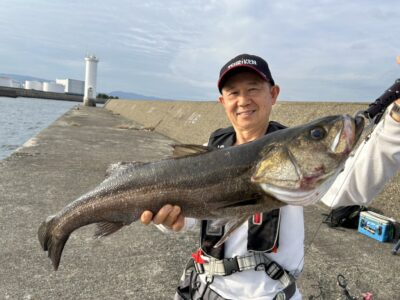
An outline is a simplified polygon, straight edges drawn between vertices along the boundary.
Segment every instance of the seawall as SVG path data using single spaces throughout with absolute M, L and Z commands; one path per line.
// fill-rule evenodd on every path
M 67 94 L 63 93 L 51 92 L 42 91 L 30 89 L 16 88 L 0 86 L 0 96 L 17 98 L 15 97 L 38 98 L 42 99 L 61 100 L 66 101 L 83 102 L 83 95 Z
M 229 122 L 224 112 L 223 106 L 217 102 L 169 101 L 110 100 L 105 104 L 105 108 L 121 115 L 126 118 L 138 122 L 147 128 L 154 130 L 183 143 L 205 143 L 209 135 L 213 130 L 224 127 L 229 126 Z M 366 104 L 358 103 L 347 103 L 297 102 L 279 102 L 274 107 L 271 119 L 279 122 L 288 126 L 292 126 L 304 123 L 322 116 L 345 113 L 352 114 L 368 106 Z

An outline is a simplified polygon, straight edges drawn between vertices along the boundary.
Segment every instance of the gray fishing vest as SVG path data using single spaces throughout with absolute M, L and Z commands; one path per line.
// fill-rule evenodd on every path
M 279 245 L 279 231 L 280 209 L 276 209 L 271 211 L 254 215 L 254 216 L 248 219 L 248 231 L 247 250 L 252 251 L 269 252 L 276 251 Z M 201 226 L 201 248 L 206 254 L 216 258 L 217 259 L 224 259 L 224 244 L 217 248 L 213 247 L 220 239 L 224 234 L 225 230 L 224 226 L 216 227 L 211 224 L 212 221 L 207 220 L 203 220 Z M 234 145 L 236 141 L 236 134 L 232 126 L 227 128 L 219 129 L 212 133 L 209 139 L 208 146 L 219 149 L 229 147 Z M 270 121 L 266 134 L 282 129 L 286 127 L 276 122 Z

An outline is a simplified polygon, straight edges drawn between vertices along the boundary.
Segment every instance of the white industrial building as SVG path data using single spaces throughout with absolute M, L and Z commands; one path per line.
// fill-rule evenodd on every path
M 56 83 L 57 82 L 43 82 L 43 91 L 48 92 L 64 93 L 64 89 L 65 89 L 64 85 Z
M 66 93 L 82 95 L 84 94 L 84 88 L 85 82 L 80 80 L 70 79 L 66 78 L 68 79 L 56 79 L 56 83 L 64 86 L 64 92 Z
M 30 80 L 26 80 L 24 85 L 25 89 L 31 89 L 36 90 L 43 91 L 43 83 L 39 81 Z

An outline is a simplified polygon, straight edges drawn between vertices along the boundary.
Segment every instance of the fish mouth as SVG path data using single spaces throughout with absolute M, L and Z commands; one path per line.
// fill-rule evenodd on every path
M 314 173 L 308 174 L 301 176 L 299 182 L 299 186 L 301 190 L 312 190 L 318 182 L 332 175 L 332 173 L 326 172 L 325 173 L 325 169 L 324 165 L 319 166 L 321 167 L 316 168 Z
M 269 183 L 265 183 L 265 177 L 263 178 L 251 177 L 251 182 L 256 183 L 262 185 L 264 184 L 270 188 L 267 189 L 272 189 L 276 187 L 277 188 L 289 191 L 297 192 L 298 191 L 306 193 L 309 191 L 315 190 L 316 187 L 320 181 L 323 181 L 333 175 L 333 172 L 326 172 L 324 166 L 322 165 L 316 168 L 313 173 L 302 174 L 297 164 L 295 162 L 293 165 L 298 171 L 296 180 L 288 180 L 291 182 L 290 187 L 279 184 Z M 269 182 L 274 182 L 274 178 L 270 178 Z
M 267 193 L 271 195 L 277 199 L 291 205 L 295 205 L 304 206 L 312 204 L 315 202 L 315 199 L 319 199 L 319 191 L 318 193 L 319 188 L 312 190 L 291 189 L 277 186 L 269 184 L 261 184 L 261 188 Z
M 306 206 L 314 204 L 325 194 L 336 177 L 340 171 L 337 171 L 334 175 L 329 178 L 331 174 L 327 174 L 321 177 L 328 177 L 329 179 L 324 181 L 321 185 L 313 188 L 288 188 L 271 184 L 262 183 L 260 185 L 264 192 L 265 192 L 277 199 L 286 203 L 290 205 L 302 206 Z M 323 179 L 319 176 L 317 176 L 318 180 Z

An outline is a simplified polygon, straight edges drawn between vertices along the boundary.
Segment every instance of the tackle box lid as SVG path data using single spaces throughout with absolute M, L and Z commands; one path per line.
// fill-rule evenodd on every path
M 362 211 L 360 214 L 360 218 L 367 218 L 371 220 L 372 221 L 384 224 L 392 223 L 396 223 L 396 220 L 393 219 L 377 213 L 372 211 Z

